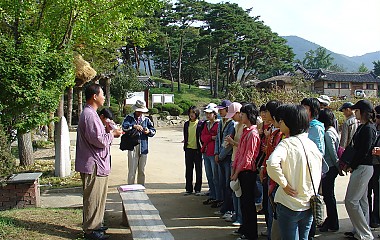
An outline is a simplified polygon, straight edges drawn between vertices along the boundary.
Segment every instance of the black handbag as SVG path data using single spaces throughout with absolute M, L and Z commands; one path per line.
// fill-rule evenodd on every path
M 139 131 L 133 128 L 131 129 L 126 131 L 121 137 L 120 146 L 120 150 L 125 151 L 125 150 L 129 150 L 131 151 L 133 150 L 135 146 L 139 144 L 139 138 L 140 134 Z
M 352 145 L 348 145 L 343 152 L 342 155 L 339 160 L 345 164 L 347 165 L 351 163 L 356 152 L 356 150 Z

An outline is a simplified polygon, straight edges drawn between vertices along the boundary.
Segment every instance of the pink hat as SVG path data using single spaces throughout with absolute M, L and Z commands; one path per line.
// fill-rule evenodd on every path
M 239 113 L 242 106 L 241 104 L 237 102 L 233 102 L 232 104 L 228 106 L 228 111 L 225 117 L 226 118 L 232 118 L 238 111 Z

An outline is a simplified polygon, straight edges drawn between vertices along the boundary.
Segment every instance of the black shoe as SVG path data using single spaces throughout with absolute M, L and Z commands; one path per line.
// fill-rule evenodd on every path
M 93 231 L 90 233 L 86 233 L 84 234 L 84 238 L 90 240 L 104 240 L 109 238 L 110 237 L 109 235 L 105 235 L 104 232 L 100 231 Z
M 223 201 L 215 201 L 212 205 L 211 203 L 211 208 L 218 208 L 222 206 L 223 205 Z
M 208 200 L 203 201 L 203 204 L 206 205 L 213 204 L 211 203 L 215 202 L 215 200 L 210 198 L 206 199 Z
M 335 228 L 331 228 L 326 225 L 322 225 L 319 229 L 320 232 L 328 232 L 329 230 L 333 232 L 335 232 L 339 230 L 339 227 Z
M 95 231 L 97 231 L 106 232 L 108 229 L 108 227 L 104 226 L 101 227 Z
M 370 223 L 370 225 L 368 225 L 372 228 L 376 228 L 380 227 L 380 224 L 378 223 Z
M 346 232 L 343 234 L 347 237 L 354 237 L 355 234 L 352 232 Z

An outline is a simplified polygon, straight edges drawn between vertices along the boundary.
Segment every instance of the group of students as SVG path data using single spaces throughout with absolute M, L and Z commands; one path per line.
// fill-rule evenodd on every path
M 219 105 L 210 102 L 203 110 L 206 120 L 199 120 L 201 111 L 193 105 L 189 110 L 189 119 L 184 126 L 184 144 L 186 172 L 186 195 L 192 194 L 201 195 L 202 173 L 202 159 L 204 164 L 209 190 L 208 199 L 202 203 L 220 209 L 215 213 L 233 221 L 233 225 L 240 227 L 233 233 L 241 236 L 237 239 L 257 239 L 259 235 L 257 225 L 257 211 L 264 212 L 268 231 L 260 233 L 270 239 L 313 239 L 317 228 L 321 232 L 340 230 L 334 190 L 336 176 L 351 172 L 345 200 L 345 205 L 353 226 L 352 231 L 344 233 L 346 237 L 361 239 L 373 239 L 370 227 L 380 227 L 379 208 L 380 145 L 377 138 L 380 124 L 380 105 L 374 109 L 369 101 L 361 100 L 356 103 L 346 102 L 339 109 L 346 118 L 339 133 L 338 124 L 333 112 L 329 107 L 330 101 L 328 96 L 322 95 L 317 98 L 304 98 L 300 104 L 284 104 L 273 99 L 258 109 L 254 103 L 241 103 L 225 100 Z M 310 207 L 310 199 L 317 191 L 322 193 L 326 206 L 326 219 L 319 227 L 315 224 Z M 353 161 L 347 164 L 340 164 L 338 153 L 341 148 L 351 145 L 355 150 Z M 195 165 L 196 181 L 193 187 L 193 173 Z

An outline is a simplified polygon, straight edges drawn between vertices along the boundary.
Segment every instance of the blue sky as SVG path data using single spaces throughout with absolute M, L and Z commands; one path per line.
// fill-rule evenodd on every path
M 238 3 L 243 9 L 252 8 L 251 16 L 260 16 L 260 19 L 274 31 L 283 36 L 295 35 L 320 45 L 332 51 L 349 56 L 357 56 L 376 51 L 380 51 L 380 0 L 316 0 L 312 1 L 308 0 L 231 0 L 223 2 Z M 221 2 L 220 0 L 205 0 L 208 2 L 214 3 Z

